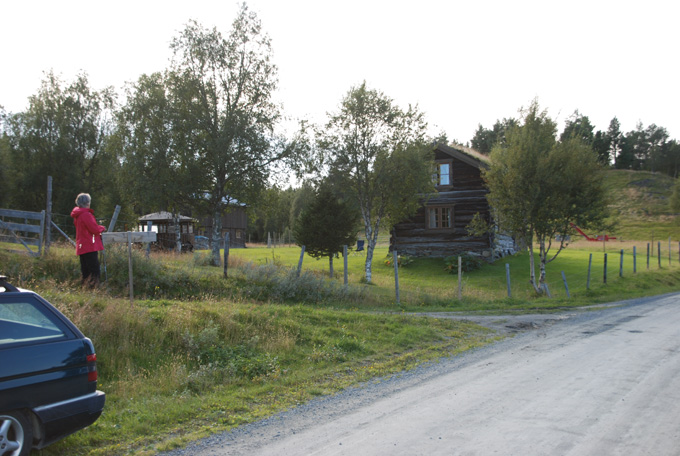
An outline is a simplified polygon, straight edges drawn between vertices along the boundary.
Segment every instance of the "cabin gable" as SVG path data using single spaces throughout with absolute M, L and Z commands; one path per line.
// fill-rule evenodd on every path
M 467 227 L 478 212 L 488 222 L 491 216 L 486 196 L 487 192 L 481 173 L 482 168 L 488 167 L 488 158 L 471 149 L 460 146 L 436 145 L 435 150 L 435 162 L 437 166 L 433 174 L 433 178 L 437 192 L 422 199 L 422 205 L 414 216 L 395 225 L 392 232 L 390 250 L 395 250 L 401 254 L 419 257 L 444 257 L 468 253 L 478 255 L 490 260 L 499 253 L 491 235 L 473 236 L 468 234 Z

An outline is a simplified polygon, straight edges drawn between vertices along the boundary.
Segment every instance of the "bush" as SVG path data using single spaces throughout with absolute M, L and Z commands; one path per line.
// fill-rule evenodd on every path
M 413 258 L 407 255 L 398 255 L 397 258 L 398 267 L 404 267 L 412 263 L 413 263 Z M 384 264 L 387 266 L 392 266 L 393 264 L 393 254 L 389 254 L 385 257 Z
M 469 272 L 473 270 L 479 269 L 484 264 L 483 260 L 475 256 L 468 254 L 461 255 L 461 265 L 463 272 Z M 444 259 L 445 265 L 445 270 L 452 274 L 458 274 L 458 256 L 449 256 Z

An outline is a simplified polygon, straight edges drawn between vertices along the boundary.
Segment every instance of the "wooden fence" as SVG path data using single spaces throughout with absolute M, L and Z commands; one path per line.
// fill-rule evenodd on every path
M 43 234 L 45 231 L 45 211 L 35 212 L 5 209 L 0 209 L 0 242 L 4 242 L 21 244 L 28 250 L 31 255 L 40 256 L 42 252 L 43 238 Z

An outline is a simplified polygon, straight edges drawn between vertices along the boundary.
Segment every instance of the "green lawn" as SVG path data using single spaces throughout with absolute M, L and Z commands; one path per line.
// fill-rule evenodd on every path
M 400 303 L 403 308 L 412 309 L 427 307 L 452 310 L 485 310 L 527 307 L 547 308 L 568 305 L 582 305 L 591 302 L 637 296 L 649 291 L 649 287 L 658 287 L 659 293 L 680 289 L 680 283 L 676 286 L 673 280 L 679 269 L 678 241 L 671 242 L 671 264 L 668 258 L 668 239 L 661 243 L 661 268 L 658 263 L 657 242 L 655 242 L 648 270 L 646 242 L 614 242 L 601 243 L 580 241 L 566 248 L 546 268 L 547 283 L 553 299 L 536 297 L 529 282 L 529 253 L 504 258 L 475 271 L 462 274 L 462 300 L 458 300 L 458 276 L 446 273 L 442 258 L 423 258 L 399 269 Z M 396 305 L 394 267 L 383 264 L 388 248 L 382 246 L 376 250 L 373 265 L 373 279 L 371 287 L 363 284 L 365 256 L 348 255 L 348 278 L 351 286 L 368 287 L 384 306 Z M 258 247 L 243 249 L 232 249 L 230 253 L 233 257 L 256 263 L 274 262 L 291 267 L 297 267 L 301 250 L 297 247 L 282 247 L 270 249 Z M 316 260 L 305 255 L 302 269 L 316 271 L 321 274 L 328 274 L 328 260 Z M 343 262 L 341 258 L 335 261 L 335 280 L 343 281 Z M 511 299 L 507 299 L 506 263 L 510 268 Z M 604 257 L 607 253 L 607 284 L 604 283 Z M 562 272 L 566 278 L 571 298 L 567 298 Z M 588 283 L 588 267 L 591 254 L 590 279 Z M 622 271 L 620 271 L 622 249 L 624 250 Z M 633 246 L 636 250 L 634 273 Z M 536 264 L 538 274 L 538 256 Z

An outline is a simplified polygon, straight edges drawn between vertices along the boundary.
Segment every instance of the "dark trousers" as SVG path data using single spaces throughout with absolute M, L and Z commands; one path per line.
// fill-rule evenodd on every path
M 98 252 L 91 252 L 80 255 L 80 259 L 82 278 L 82 283 L 91 286 L 95 286 L 99 283 L 100 275 L 100 266 L 98 256 Z

